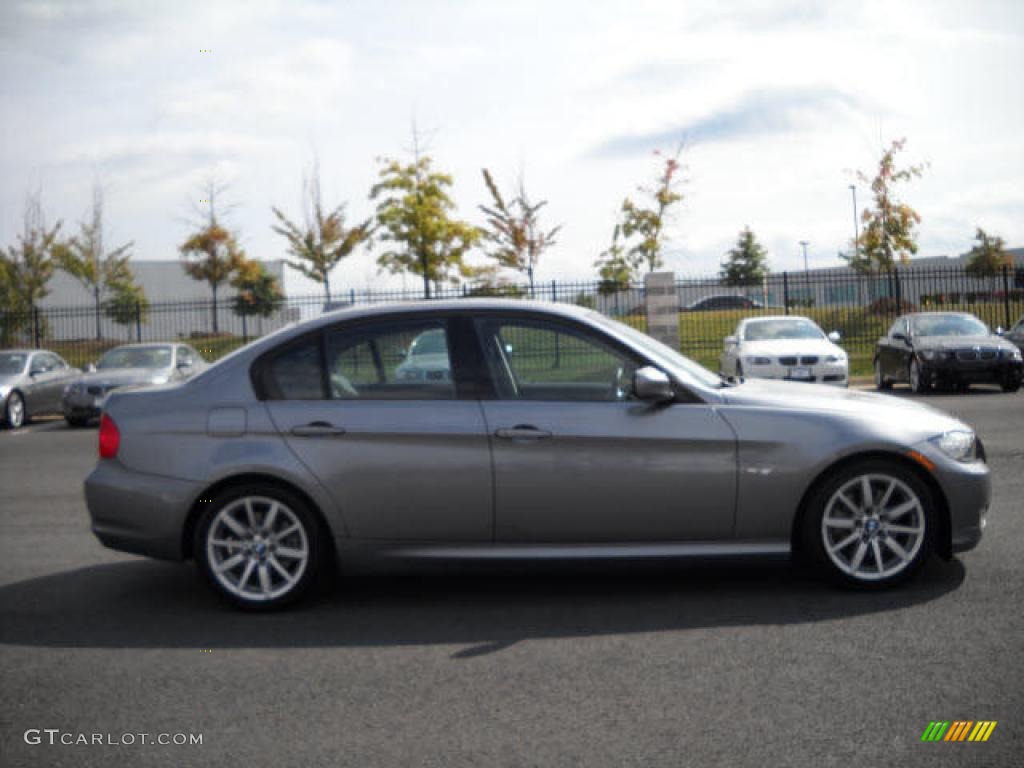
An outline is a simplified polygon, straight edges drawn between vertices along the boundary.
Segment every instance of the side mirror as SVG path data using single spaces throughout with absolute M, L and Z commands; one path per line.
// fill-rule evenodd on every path
M 1003 336 L 1004 334 L 1004 329 L 1000 326 L 998 326 L 995 331 L 996 336 Z
M 180 370 L 186 370 L 192 368 L 192 362 L 188 360 L 181 360 L 177 362 L 177 368 Z
M 30 377 L 34 377 L 40 374 L 45 372 L 44 369 L 40 368 L 32 368 L 29 373 Z
M 724 338 L 724 345 L 727 347 L 736 345 L 738 341 L 737 337 L 734 335 L 729 335 Z
M 639 399 L 654 402 L 665 402 L 674 399 L 674 393 L 670 379 L 664 372 L 652 366 L 646 366 L 639 369 L 634 373 L 633 386 L 634 393 Z
M 893 340 L 899 341 L 903 341 L 904 343 L 908 343 L 908 337 L 903 332 L 897 332 L 892 335 Z
M 841 336 L 839 332 L 834 330 L 835 331 L 830 332 L 827 337 L 829 341 L 834 342 L 832 343 L 837 343 L 841 340 Z
M 95 363 L 89 361 L 83 370 L 87 373 L 92 373 L 96 372 L 97 368 Z

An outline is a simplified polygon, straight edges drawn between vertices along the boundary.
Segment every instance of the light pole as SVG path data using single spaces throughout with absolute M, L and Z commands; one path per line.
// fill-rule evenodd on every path
M 802 240 L 798 242 L 801 246 L 803 251 L 804 266 L 805 276 L 807 276 L 809 271 L 808 266 L 807 247 L 810 241 Z

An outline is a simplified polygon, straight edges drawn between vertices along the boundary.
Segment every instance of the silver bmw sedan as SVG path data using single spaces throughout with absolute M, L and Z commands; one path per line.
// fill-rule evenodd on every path
M 933 552 L 947 558 L 979 544 L 990 499 L 990 479 L 981 442 L 967 425 L 933 408 L 887 396 L 784 382 L 728 382 L 634 329 L 578 307 L 503 300 L 457 300 L 348 309 L 281 330 L 228 356 L 191 380 L 148 390 L 113 392 L 105 404 L 99 435 L 100 460 L 84 485 L 94 533 L 108 547 L 165 559 L 194 559 L 214 590 L 238 607 L 275 608 L 301 597 L 318 575 L 357 554 L 394 558 L 494 559 L 797 556 L 843 584 L 872 588 L 894 585 L 913 575 Z M 410 353 L 430 333 L 450 375 L 409 377 Z

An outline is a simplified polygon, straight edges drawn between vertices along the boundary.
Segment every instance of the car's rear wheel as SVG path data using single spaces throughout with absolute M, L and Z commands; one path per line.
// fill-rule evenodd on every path
M 76 428 L 80 428 L 86 426 L 90 420 L 86 417 L 77 417 L 65 416 L 65 420 L 70 427 Z
M 26 412 L 24 400 L 18 391 L 12 391 L 8 396 L 4 408 L 4 419 L 7 425 L 12 429 L 17 429 L 23 426 L 26 420 Z
M 880 359 L 876 357 L 873 362 L 874 374 L 874 382 L 877 390 L 890 390 L 893 384 L 886 378 L 882 372 Z
M 316 519 L 306 504 L 294 494 L 272 485 L 257 485 L 225 491 L 211 500 L 197 527 L 194 548 L 195 557 L 207 580 L 222 597 L 235 606 L 250 610 L 270 610 L 282 607 L 298 599 L 309 589 L 322 562 L 321 539 Z
M 867 461 L 845 468 L 820 486 L 811 498 L 804 521 L 804 545 L 818 566 L 832 578 L 845 585 L 866 588 L 888 587 L 910 578 L 924 563 L 932 550 L 936 515 L 934 501 L 926 485 L 911 471 L 896 464 L 883 461 Z
M 1021 380 L 1016 378 L 1006 377 L 1001 383 L 1001 387 L 1004 392 L 1010 393 L 1017 392 L 1021 387 Z
M 911 390 L 916 394 L 920 394 L 928 391 L 929 387 L 924 378 L 919 364 L 916 358 L 913 358 L 909 365 L 909 381 Z

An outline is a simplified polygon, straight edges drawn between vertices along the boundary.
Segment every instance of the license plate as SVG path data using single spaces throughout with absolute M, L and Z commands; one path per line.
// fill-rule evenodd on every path
M 811 368 L 806 367 L 797 367 L 789 369 L 789 376 L 791 379 L 804 380 L 808 380 L 812 378 Z

